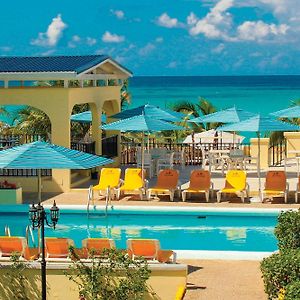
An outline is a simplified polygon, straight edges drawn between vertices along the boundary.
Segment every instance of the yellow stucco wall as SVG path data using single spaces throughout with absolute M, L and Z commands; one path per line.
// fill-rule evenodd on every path
M 285 139 L 286 137 L 287 153 L 287 157 L 293 157 L 297 154 L 293 153 L 290 153 L 290 151 L 299 151 L 300 154 L 300 132 L 285 132 L 284 135 Z
M 39 109 L 47 114 L 51 122 L 51 139 L 54 144 L 60 145 L 66 147 L 70 147 L 70 117 L 74 105 L 79 104 L 89 103 L 91 107 L 93 117 L 92 126 L 92 134 L 93 138 L 96 142 L 96 153 L 101 155 L 101 133 L 99 116 L 105 108 L 109 114 L 120 112 L 120 86 L 105 86 L 102 87 L 66 88 L 45 87 L 25 88 L 10 88 L 6 89 L 2 88 L 0 91 L 0 105 L 28 105 Z M 43 191 L 54 192 L 69 191 L 71 184 L 71 176 L 69 170 L 53 170 L 52 175 L 52 182 L 45 182 Z M 10 177 L 10 181 L 15 182 L 25 182 L 24 191 L 36 190 L 35 178 L 28 178 Z M 27 187 L 29 184 L 29 190 Z
M 262 169 L 267 169 L 269 165 L 269 138 L 261 138 L 260 141 L 260 164 Z M 250 152 L 252 157 L 258 157 L 258 138 L 251 138 L 250 141 Z
M 182 265 L 176 270 L 152 270 L 150 279 L 148 281 L 148 285 L 155 295 L 148 294 L 145 298 L 145 300 L 174 300 L 177 289 L 181 286 L 186 287 L 187 269 L 186 265 Z M 79 300 L 77 286 L 65 276 L 63 269 L 47 269 L 47 283 L 48 293 L 47 300 Z M 0 300 L 11 300 L 15 290 L 12 287 L 10 282 L 11 278 L 6 275 L 9 270 L 0 268 Z M 26 277 L 31 281 L 31 287 L 29 290 L 31 300 L 40 300 L 41 298 L 38 291 L 40 288 L 40 269 L 31 269 L 26 271 Z

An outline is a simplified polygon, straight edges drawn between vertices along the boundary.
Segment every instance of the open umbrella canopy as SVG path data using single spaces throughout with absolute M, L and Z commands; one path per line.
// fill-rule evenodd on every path
M 296 131 L 300 130 L 299 126 L 280 121 L 273 119 L 269 117 L 263 117 L 259 115 L 256 115 L 256 116 L 240 122 L 231 124 L 225 125 L 217 129 L 217 131 L 229 131 L 254 132 L 277 131 Z
M 80 113 L 72 115 L 71 114 L 70 120 L 74 122 L 85 123 L 91 123 L 92 121 L 92 115 L 91 111 L 87 111 Z M 102 114 L 101 119 L 101 123 L 106 123 L 107 119 L 105 114 Z
M 131 109 L 126 110 L 111 116 L 110 115 L 111 118 L 122 119 L 130 118 L 134 116 L 143 115 L 144 115 L 151 118 L 156 119 L 167 121 L 176 122 L 181 121 L 181 120 L 185 115 L 179 112 L 177 112 L 167 109 L 162 109 L 156 106 L 147 104 L 142 106 L 141 106 Z
M 0 151 L 0 168 L 9 169 L 87 169 L 102 165 L 108 164 L 113 162 L 113 160 L 79 151 L 39 141 L 27 144 Z
M 124 119 L 111 123 L 101 126 L 102 129 L 107 130 L 118 130 L 122 132 L 155 132 L 171 130 L 185 130 L 185 128 L 181 126 L 176 125 L 145 115 L 139 115 L 125 119 Z
M 300 107 L 298 104 L 297 106 L 293 106 L 286 109 L 281 110 L 274 112 L 269 115 L 271 115 L 275 117 L 288 118 L 300 118 Z
M 257 114 L 233 107 L 231 108 L 219 111 L 203 116 L 189 120 L 189 122 L 200 123 L 236 123 L 255 116 Z

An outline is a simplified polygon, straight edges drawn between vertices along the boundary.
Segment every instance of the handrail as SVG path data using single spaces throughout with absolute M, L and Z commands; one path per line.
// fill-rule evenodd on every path
M 9 236 L 11 236 L 10 227 L 7 225 L 5 225 L 4 232 L 5 232 L 5 236 L 11 237 Z
M 93 186 L 91 184 L 88 190 L 88 194 L 87 205 L 87 213 L 89 217 L 90 203 L 92 200 L 93 202 L 93 206 L 94 204 L 93 190 Z
M 31 226 L 28 225 L 26 228 L 26 239 L 28 246 L 29 244 L 29 236 L 30 236 L 33 247 L 35 248 L 36 246 L 35 240 Z

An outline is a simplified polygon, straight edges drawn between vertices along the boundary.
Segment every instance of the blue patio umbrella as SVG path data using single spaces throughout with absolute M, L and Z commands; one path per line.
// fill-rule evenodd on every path
M 289 108 L 277 111 L 270 114 L 271 116 L 283 118 L 300 118 L 300 106 L 298 105 L 290 107 Z
M 234 107 L 228 109 L 222 110 L 206 115 L 196 118 L 189 120 L 189 122 L 200 123 L 234 123 L 242 121 L 255 116 L 256 114 Z
M 102 129 L 107 130 L 117 130 L 123 132 L 141 132 L 143 136 L 142 143 L 142 170 L 144 165 L 144 136 L 145 132 L 155 132 L 171 130 L 185 130 L 185 128 L 174 124 L 145 115 L 141 115 L 135 116 L 130 118 L 124 119 L 111 123 L 101 126 Z
M 0 121 L 10 126 L 14 126 L 18 121 L 19 115 L 17 114 L 27 106 L 23 105 L 3 105 L 4 110 L 5 111 L 0 114 Z
M 181 119 L 185 116 L 183 113 L 177 112 L 167 109 L 163 109 L 153 105 L 148 104 L 134 108 L 122 111 L 122 112 L 110 116 L 110 118 L 120 119 L 124 119 L 129 118 L 134 116 L 143 115 L 154 119 L 158 119 L 166 121 L 176 122 L 181 121 Z
M 236 123 L 255 116 L 256 114 L 238 108 L 234 107 L 228 109 L 222 110 L 206 115 L 196 118 L 190 120 L 187 122 L 202 123 Z M 234 131 L 233 138 L 233 144 L 235 141 L 235 133 Z
M 253 117 L 242 121 L 241 122 L 225 125 L 217 129 L 219 131 L 234 131 L 232 132 L 239 131 L 252 132 L 256 132 L 258 136 L 258 164 L 259 186 L 259 196 L 261 200 L 261 186 L 260 163 L 260 136 L 261 132 L 274 131 L 299 131 L 300 127 L 299 126 L 280 121 L 273 119 L 269 117 L 264 117 L 257 115 Z
M 70 120 L 74 122 L 85 123 L 92 123 L 92 115 L 91 111 L 87 111 L 72 115 L 71 114 Z M 107 119 L 106 115 L 104 114 L 102 114 L 101 117 L 101 123 L 106 123 Z
M 30 143 L 0 151 L 0 168 L 5 169 L 38 169 L 38 198 L 41 202 L 41 169 L 87 169 L 102 165 L 108 164 L 113 162 L 113 160 L 79 151 L 48 143 L 41 141 L 35 141 L 37 142 Z

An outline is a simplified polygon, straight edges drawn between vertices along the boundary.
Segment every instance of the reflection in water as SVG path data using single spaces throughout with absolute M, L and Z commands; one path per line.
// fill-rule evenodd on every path
M 246 229 L 242 228 L 233 228 L 225 231 L 225 232 L 227 239 L 228 240 L 232 241 L 246 239 L 247 235 L 247 233 Z

